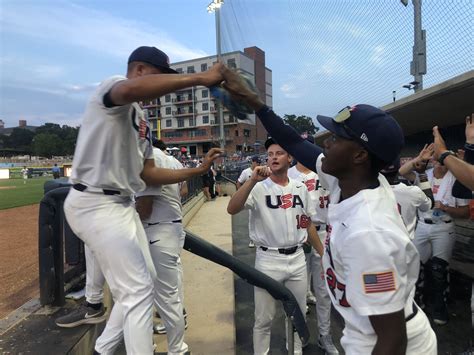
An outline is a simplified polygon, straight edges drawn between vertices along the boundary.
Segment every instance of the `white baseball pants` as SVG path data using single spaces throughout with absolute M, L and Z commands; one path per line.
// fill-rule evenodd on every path
M 100 267 L 98 262 L 95 258 L 93 253 L 92 253 L 87 245 L 84 245 L 85 254 L 86 270 L 86 278 L 85 293 L 86 301 L 92 304 L 98 304 L 103 302 L 103 289 L 105 281 L 105 278 Z
M 281 254 L 277 251 L 271 250 L 264 251 L 257 247 L 256 253 L 255 268 L 281 283 L 289 289 L 295 297 L 304 316 L 306 314 L 307 273 L 304 252 L 301 246 L 294 254 L 288 255 Z M 253 330 L 253 334 L 254 354 L 259 355 L 269 354 L 270 349 L 271 327 L 275 315 L 276 301 L 267 291 L 261 288 L 255 287 L 254 290 L 255 312 L 255 322 Z M 299 337 L 295 332 L 295 354 L 302 354 L 302 345 Z
M 455 226 L 453 222 L 449 223 L 439 222 L 435 224 L 429 224 L 419 221 L 415 231 L 415 238 L 413 241 L 420 255 L 420 260 L 423 264 L 433 257 L 437 257 L 444 260 L 449 263 L 451 258 L 455 240 Z
M 180 254 L 184 244 L 185 234 L 181 223 L 162 223 L 150 226 L 145 226 L 145 230 L 149 243 L 150 250 L 157 274 L 157 278 L 154 279 L 154 301 L 167 332 L 168 350 L 168 354 L 172 355 L 177 354 L 183 354 L 189 349 L 184 342 L 185 323 L 183 314 L 182 267 L 180 260 Z
M 105 329 L 97 341 L 95 350 L 106 355 L 112 353 L 119 333 L 123 330 L 125 345 L 128 354 L 153 354 L 152 328 L 153 286 L 152 278 L 150 274 L 153 270 L 149 249 L 144 247 L 147 242 L 143 227 L 129 197 L 82 192 L 71 189 L 65 201 L 64 207 L 65 215 L 73 232 L 88 246 L 103 273 L 112 293 L 115 303 Z
M 331 300 L 325 285 L 325 281 L 322 277 L 322 270 L 321 257 L 313 248 L 310 253 L 305 253 L 308 276 L 308 290 L 310 290 L 312 280 L 313 287 L 316 300 L 316 305 L 317 317 L 319 333 L 322 335 L 328 335 L 330 331 Z

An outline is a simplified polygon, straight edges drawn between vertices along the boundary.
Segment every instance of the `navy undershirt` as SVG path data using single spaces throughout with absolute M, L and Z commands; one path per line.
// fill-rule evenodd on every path
M 284 123 L 284 121 L 269 108 L 266 105 L 256 112 L 257 115 L 268 132 L 273 139 L 300 163 L 312 171 L 316 172 L 316 162 L 319 155 L 323 152 L 322 148 L 307 141 L 301 137 L 299 133 L 290 126 Z

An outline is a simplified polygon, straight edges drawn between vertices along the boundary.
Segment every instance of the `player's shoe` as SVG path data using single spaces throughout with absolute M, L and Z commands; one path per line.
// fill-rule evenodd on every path
M 448 317 L 447 310 L 445 309 L 442 311 L 434 311 L 433 314 L 433 322 L 438 325 L 446 325 L 448 322 Z
M 316 299 L 312 292 L 310 290 L 308 293 L 307 291 L 306 299 L 306 303 L 309 304 L 315 305 L 316 303 Z
M 157 324 L 153 327 L 153 332 L 156 334 L 166 334 L 167 332 L 165 327 L 163 323 L 161 322 Z M 186 318 L 185 319 L 185 329 L 189 328 L 188 327 L 188 324 Z
M 74 310 L 68 314 L 58 318 L 55 321 L 56 325 L 60 327 L 69 328 L 75 327 L 84 324 L 97 324 L 105 321 L 107 316 L 106 312 L 106 308 L 101 303 L 101 307 L 97 310 L 91 307 L 86 302 L 82 304 L 81 303 L 80 307 Z
M 255 248 L 255 245 L 253 241 L 251 239 L 248 246 L 250 248 Z
M 338 355 L 339 353 L 333 342 L 332 337 L 329 333 L 328 335 L 320 335 L 318 341 L 318 346 L 325 351 L 325 354 L 330 355 Z

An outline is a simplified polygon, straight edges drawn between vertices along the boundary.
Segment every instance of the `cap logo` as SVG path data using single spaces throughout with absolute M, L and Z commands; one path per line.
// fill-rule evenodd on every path
M 364 132 L 360 137 L 360 139 L 366 142 L 368 142 L 368 138 L 366 134 Z

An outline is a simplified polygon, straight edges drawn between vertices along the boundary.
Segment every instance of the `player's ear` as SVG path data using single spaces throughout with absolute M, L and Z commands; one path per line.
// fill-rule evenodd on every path
M 360 148 L 353 151 L 353 160 L 355 165 L 359 165 L 368 163 L 369 165 L 370 163 L 370 155 L 367 150 L 362 147 L 360 147 Z

